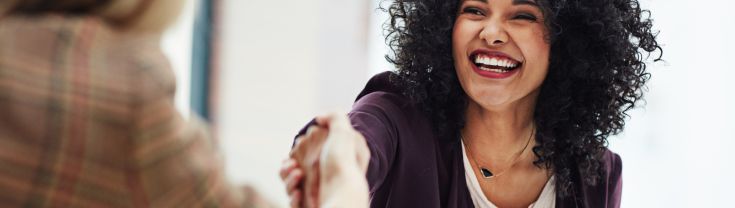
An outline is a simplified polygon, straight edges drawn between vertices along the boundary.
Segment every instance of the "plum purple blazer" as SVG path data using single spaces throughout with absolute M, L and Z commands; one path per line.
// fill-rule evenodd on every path
M 349 115 L 353 127 L 364 135 L 371 153 L 369 168 L 366 176 L 369 184 L 371 207 L 474 207 L 466 184 L 460 140 L 456 138 L 439 138 L 433 133 L 431 123 L 425 114 L 400 93 L 399 89 L 390 84 L 389 79 L 391 72 L 384 72 L 373 77 L 357 98 Z M 606 149 L 602 161 L 603 172 L 602 181 L 595 186 L 584 185 L 579 178 L 573 178 L 574 186 L 573 195 L 566 197 L 557 196 L 556 207 L 619 207 L 622 187 L 621 171 L 622 165 L 618 155 Z M 305 132 L 305 128 L 300 131 L 299 136 Z

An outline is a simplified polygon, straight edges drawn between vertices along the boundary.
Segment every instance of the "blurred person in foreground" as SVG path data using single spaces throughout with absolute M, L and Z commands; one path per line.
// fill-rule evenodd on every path
M 209 137 L 204 124 L 196 118 L 184 119 L 174 106 L 175 79 L 169 63 L 160 48 L 161 34 L 178 15 L 184 2 L 180 0 L 61 0 L 51 1 L 29 0 L 5 0 L 0 3 L 0 205 L 13 207 L 272 207 L 271 203 L 260 197 L 251 188 L 237 188 L 228 183 L 224 175 L 222 159 L 215 140 Z

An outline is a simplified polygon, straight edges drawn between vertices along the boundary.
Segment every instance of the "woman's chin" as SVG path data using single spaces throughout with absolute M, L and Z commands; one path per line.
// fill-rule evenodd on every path
M 478 96 L 477 99 L 471 97 L 471 102 L 485 109 L 496 109 L 504 107 L 502 106 L 507 106 L 511 101 L 510 96 L 506 94 L 484 94 L 486 95 Z

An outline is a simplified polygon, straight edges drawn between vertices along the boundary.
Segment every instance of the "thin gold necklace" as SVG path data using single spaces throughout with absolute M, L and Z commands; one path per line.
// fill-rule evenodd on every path
M 479 164 L 476 158 L 472 153 L 468 145 L 466 148 L 468 155 L 473 155 L 472 159 L 475 163 L 475 165 L 479 167 L 479 172 L 483 177 L 486 180 L 490 180 L 496 177 L 498 177 L 502 175 L 515 166 L 515 165 L 519 160 L 520 159 L 522 154 L 527 148 L 530 143 L 531 139 L 535 133 L 535 124 L 530 135 L 525 145 L 522 150 L 518 153 L 517 154 L 515 158 L 508 168 L 498 173 L 494 173 L 488 168 Z M 460 136 L 463 141 L 465 140 L 463 135 L 464 134 L 460 133 Z

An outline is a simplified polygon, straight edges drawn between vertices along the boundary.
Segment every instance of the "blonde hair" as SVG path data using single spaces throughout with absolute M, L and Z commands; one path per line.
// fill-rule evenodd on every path
M 0 3 L 0 19 L 4 16 L 18 14 L 26 14 L 30 15 L 46 13 L 58 13 L 88 15 L 97 16 L 104 19 L 114 26 L 122 30 L 133 32 L 159 33 L 164 31 L 178 16 L 186 0 L 57 0 L 51 1 L 29 0 L 2 0 Z

